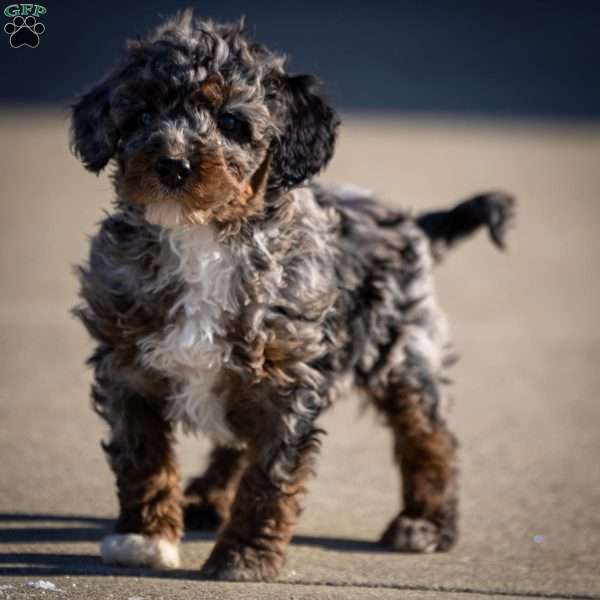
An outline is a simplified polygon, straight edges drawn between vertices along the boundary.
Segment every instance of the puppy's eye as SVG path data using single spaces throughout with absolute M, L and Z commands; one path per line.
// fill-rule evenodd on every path
M 218 127 L 223 133 L 229 137 L 240 138 L 244 137 L 247 132 L 247 127 L 246 123 L 236 116 L 229 113 L 222 113 L 218 118 Z
M 139 114 L 138 119 L 139 123 L 143 126 L 148 126 L 152 123 L 153 119 L 153 114 L 149 112 L 143 112 Z

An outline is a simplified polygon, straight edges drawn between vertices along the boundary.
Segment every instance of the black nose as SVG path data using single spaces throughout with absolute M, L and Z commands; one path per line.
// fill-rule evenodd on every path
M 174 158 L 166 156 L 161 156 L 157 162 L 157 171 L 161 182 L 168 187 L 176 188 L 182 185 L 191 172 L 191 167 L 189 161 L 186 159 Z

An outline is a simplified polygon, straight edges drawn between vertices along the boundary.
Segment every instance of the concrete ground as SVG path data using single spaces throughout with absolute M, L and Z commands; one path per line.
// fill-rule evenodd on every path
M 398 508 L 398 483 L 392 464 L 388 434 L 371 413 L 362 414 L 352 399 L 338 405 L 323 421 L 327 431 L 318 474 L 289 552 L 288 567 L 276 584 L 236 584 L 200 582 L 197 570 L 214 542 L 211 535 L 191 534 L 183 544 L 183 569 L 165 573 L 102 566 L 97 544 L 117 512 L 113 481 L 98 444 L 105 430 L 87 402 L 90 374 L 81 366 L 92 345 L 68 313 L 77 292 L 70 266 L 86 256 L 86 239 L 112 197 L 109 180 L 86 173 L 68 152 L 66 119 L 51 113 L 0 112 L 0 540 L 0 600 L 43 597 L 126 600 L 160 598 L 318 598 L 421 598 L 428 600 L 489 597 L 600 598 L 600 349 L 599 324 L 600 126 L 496 122 L 348 118 L 342 131 L 338 153 L 325 178 L 352 182 L 377 190 L 391 204 L 419 208 L 445 205 L 479 189 L 504 188 L 519 197 L 518 228 L 511 234 L 508 254 L 497 253 L 482 234 L 452 254 L 439 269 L 439 292 L 449 313 L 461 359 L 455 370 L 453 422 L 461 440 L 462 538 L 451 553 L 419 556 L 383 552 L 372 543 Z M 201 468 L 206 446 L 200 439 L 181 442 L 181 458 L 187 475 Z

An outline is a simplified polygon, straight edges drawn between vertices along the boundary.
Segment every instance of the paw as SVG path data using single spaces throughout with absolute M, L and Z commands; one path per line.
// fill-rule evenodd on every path
M 102 558 L 105 563 L 131 567 L 147 567 L 159 569 L 177 568 L 180 563 L 178 545 L 165 539 L 152 538 L 139 534 L 115 534 L 104 538 L 101 545 L 101 552 Z
M 275 579 L 283 566 L 284 560 L 283 556 L 272 552 L 261 551 L 251 547 L 224 548 L 217 545 L 202 568 L 201 575 L 208 579 L 227 581 L 271 581 Z
M 380 544 L 390 549 L 401 552 L 429 553 L 444 549 L 441 543 L 441 538 L 438 527 L 433 523 L 425 519 L 412 518 L 401 515 L 392 520 L 380 539 Z

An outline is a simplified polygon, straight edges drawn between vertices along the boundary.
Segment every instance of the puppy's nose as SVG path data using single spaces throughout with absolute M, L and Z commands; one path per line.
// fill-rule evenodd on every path
M 161 156 L 157 162 L 157 171 L 160 179 L 163 184 L 169 187 L 176 188 L 182 185 L 191 172 L 190 162 L 186 159 L 180 158 L 174 158 L 167 156 Z

